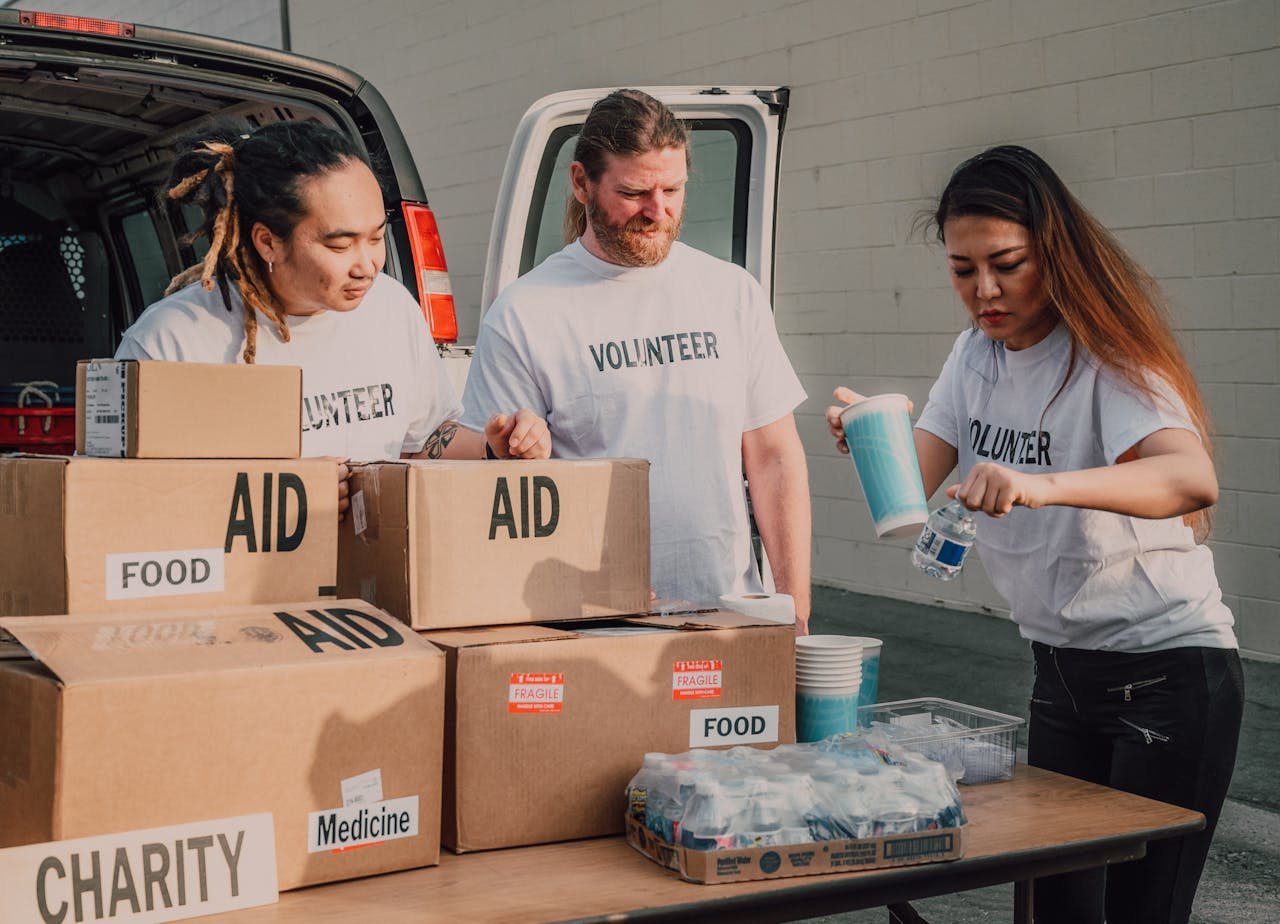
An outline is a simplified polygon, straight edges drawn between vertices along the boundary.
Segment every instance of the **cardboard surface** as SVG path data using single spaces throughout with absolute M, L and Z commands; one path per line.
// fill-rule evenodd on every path
M 751 881 L 905 866 L 956 859 L 962 856 L 962 828 L 948 828 L 881 837 L 775 846 L 702 851 L 671 845 L 632 817 L 625 820 L 628 844 L 656 863 L 678 872 L 683 879 L 700 884 Z
M 328 460 L 117 460 L 37 456 L 0 457 L 0 616 L 157 610 L 288 601 L 334 595 L 337 575 L 337 464 Z
M 2 619 L 0 625 L 32 653 L 32 659 L 0 662 L 0 848 L 266 812 L 274 816 L 280 889 L 438 863 L 445 658 L 393 618 L 362 601 L 323 601 L 181 613 Z M 377 770 L 377 788 L 350 783 Z
M 634 613 L 647 608 L 649 588 L 648 462 L 643 460 L 373 463 L 352 466 L 352 513 L 341 526 L 339 553 L 339 594 L 364 598 L 417 628 L 441 628 L 593 618 Z
M 763 745 L 794 742 L 794 630 L 788 626 L 755 623 L 732 612 L 707 615 L 697 629 L 683 628 L 686 616 L 612 621 L 603 628 L 624 634 L 596 634 L 597 623 L 552 628 L 515 627 L 422 633 L 423 637 L 445 650 L 448 659 L 443 842 L 458 852 L 524 845 L 618 833 L 624 829 L 625 787 L 649 751 L 682 752 L 710 725 L 713 736 L 724 715 L 756 716 L 755 738 Z M 717 680 L 692 696 L 682 684 L 691 667 Z M 738 744 L 732 732 L 715 743 Z
M 301 368 L 295 366 L 224 364 L 121 360 L 82 360 L 77 366 L 76 453 L 82 455 L 139 458 L 191 459 L 291 459 L 299 457 L 301 446 Z

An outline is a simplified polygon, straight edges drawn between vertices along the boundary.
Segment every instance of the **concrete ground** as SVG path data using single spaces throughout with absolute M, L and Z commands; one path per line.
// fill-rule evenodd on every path
M 946 609 L 815 586 L 811 630 L 816 633 L 872 636 L 883 639 L 879 698 L 882 702 L 934 695 L 1026 718 L 1032 675 L 1030 650 L 1013 624 L 1003 618 Z M 1244 661 L 1246 700 L 1243 730 L 1231 789 L 1199 888 L 1192 920 L 1201 924 L 1272 924 L 1280 919 L 1280 664 Z M 964 924 L 1011 920 L 1012 886 L 983 889 L 919 902 L 914 906 L 930 924 Z M 825 924 L 884 924 L 886 911 L 874 910 L 816 919 Z

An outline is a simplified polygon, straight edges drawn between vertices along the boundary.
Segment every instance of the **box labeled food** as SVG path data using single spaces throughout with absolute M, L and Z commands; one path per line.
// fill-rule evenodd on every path
M 434 864 L 438 862 L 445 658 L 395 619 L 362 601 L 328 601 L 150 614 L 13 618 L 0 620 L 0 629 L 22 643 L 30 657 L 0 662 L 0 848 L 270 812 L 281 889 Z
M 337 568 L 337 467 L 333 460 L 118 460 L 39 456 L 0 457 L 0 616 L 11 616 L 149 610 L 287 601 L 335 595 Z
M 216 459 L 291 459 L 299 457 L 301 445 L 301 367 L 251 364 L 223 364 L 97 359 L 78 362 L 76 385 L 76 453 L 82 455 L 117 458 Z
M 422 636 L 446 651 L 448 668 L 443 842 L 458 853 L 621 833 L 626 800 L 625 787 L 646 752 L 747 744 L 767 747 L 794 741 L 794 628 L 717 610 L 558 626 L 526 625 L 426 632 Z M 700 695 L 687 696 L 692 683 Z
M 648 461 L 622 458 L 618 460 L 476 461 L 429 461 L 352 465 L 350 513 L 340 531 L 338 593 L 365 598 L 416 628 L 428 629 L 595 618 L 645 611 L 650 595 Z
M 674 846 L 633 818 L 626 818 L 626 835 L 629 844 L 656 863 L 678 872 L 683 879 L 698 884 L 737 882 L 906 866 L 956 859 L 962 856 L 962 828 L 958 827 L 850 840 L 809 842 L 791 845 L 703 850 Z

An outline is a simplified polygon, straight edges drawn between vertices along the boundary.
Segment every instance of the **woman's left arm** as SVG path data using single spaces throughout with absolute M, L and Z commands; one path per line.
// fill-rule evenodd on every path
M 1186 515 L 1217 503 L 1218 485 L 1212 461 L 1195 433 L 1184 429 L 1166 428 L 1151 433 L 1120 456 L 1115 465 L 1065 472 L 1039 474 L 1019 472 L 991 462 L 975 465 L 961 484 L 948 489 L 948 495 L 960 500 L 968 509 L 981 511 L 998 518 L 1008 513 L 1013 506 L 1038 507 L 1052 505 L 1094 509 L 1143 518 L 1160 519 Z

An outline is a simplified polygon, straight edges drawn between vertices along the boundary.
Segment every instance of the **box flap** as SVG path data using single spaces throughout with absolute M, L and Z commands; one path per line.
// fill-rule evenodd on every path
M 517 625 L 482 627 L 467 629 L 431 630 L 420 633 L 423 638 L 440 647 L 456 649 L 563 639 L 576 637 L 573 631 L 538 625 Z
M 443 656 L 384 611 L 359 600 L 320 600 L 297 603 L 134 614 L 0 618 L 0 626 L 68 685 L 129 678 L 170 676 L 235 669 L 253 669 L 286 665 L 332 665 L 357 659 L 396 659 L 413 655 Z
M 734 611 L 714 609 L 700 611 L 663 614 L 654 614 L 625 617 L 623 621 L 634 624 L 685 630 L 696 630 L 730 628 L 740 628 L 758 626 L 780 626 L 778 621 L 748 616 Z

